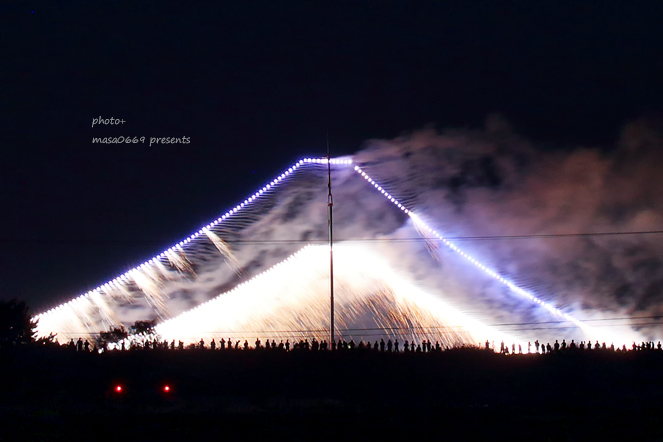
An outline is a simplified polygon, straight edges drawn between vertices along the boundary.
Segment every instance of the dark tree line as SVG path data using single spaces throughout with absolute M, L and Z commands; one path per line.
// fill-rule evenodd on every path
M 29 309 L 25 301 L 20 301 L 13 299 L 8 301 L 0 301 L 0 347 L 2 348 L 33 344 L 44 345 L 54 343 L 56 335 L 52 334 L 48 337 L 36 339 L 38 321 L 33 319 L 29 313 Z
M 38 320 L 32 318 L 29 312 L 29 308 L 26 302 L 13 299 L 8 301 L 0 301 L 0 348 L 4 348 L 28 345 L 48 345 L 56 343 L 56 334 L 51 334 L 47 337 L 37 338 L 37 330 Z M 130 334 L 148 337 L 153 335 L 156 324 L 156 320 L 148 320 L 136 321 L 128 331 L 122 326 L 116 326 L 107 331 L 101 331 L 93 340 L 99 347 L 109 343 L 117 343 L 127 338 Z

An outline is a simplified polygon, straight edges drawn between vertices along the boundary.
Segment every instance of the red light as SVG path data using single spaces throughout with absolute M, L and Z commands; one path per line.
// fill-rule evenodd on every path
M 163 391 L 167 393 L 170 392 L 171 388 L 170 390 L 170 387 L 167 385 L 163 387 Z
M 121 393 L 123 389 L 121 385 L 117 385 L 115 388 L 115 390 L 117 393 Z

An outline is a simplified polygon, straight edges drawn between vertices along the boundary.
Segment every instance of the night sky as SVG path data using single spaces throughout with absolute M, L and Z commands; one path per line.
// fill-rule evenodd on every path
M 438 127 L 480 128 L 489 114 L 500 113 L 522 134 L 549 146 L 611 146 L 628 120 L 663 112 L 663 2 L 540 2 L 278 1 L 209 2 L 61 1 L 4 3 L 0 8 L 0 88 L 2 108 L 0 150 L 0 299 L 24 298 L 36 313 L 88 290 L 158 253 L 222 213 L 303 156 L 324 156 L 327 132 L 333 157 L 357 152 L 368 138 L 392 138 L 432 123 Z M 92 137 L 189 137 L 191 144 L 92 144 Z M 94 117 L 125 119 L 121 126 L 91 126 Z

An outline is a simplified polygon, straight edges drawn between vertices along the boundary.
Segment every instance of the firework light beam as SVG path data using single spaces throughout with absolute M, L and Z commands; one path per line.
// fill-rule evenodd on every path
M 251 347 L 256 338 L 283 340 L 315 339 L 322 340 L 328 338 L 329 320 L 328 289 L 329 275 L 328 260 L 329 246 L 307 246 L 282 262 L 229 291 L 178 316 L 155 326 L 157 334 L 165 340 L 187 340 L 194 343 L 201 339 L 223 338 L 250 342 Z M 339 306 L 338 329 L 345 339 L 363 340 L 376 336 L 375 328 L 361 328 L 359 320 L 363 315 L 354 313 L 369 305 L 372 326 L 379 325 L 378 338 L 420 340 L 426 337 L 450 346 L 467 345 L 481 345 L 486 339 L 519 343 L 517 339 L 485 325 L 443 300 L 424 291 L 401 276 L 378 254 L 361 245 L 341 244 L 335 246 L 336 261 L 335 276 L 336 287 L 335 300 Z

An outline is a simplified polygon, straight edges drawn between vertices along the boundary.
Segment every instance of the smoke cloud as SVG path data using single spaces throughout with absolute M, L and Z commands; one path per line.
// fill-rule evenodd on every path
M 616 145 L 602 148 L 538 146 L 516 134 L 502 118 L 493 116 L 488 119 L 485 130 L 436 130 L 429 128 L 388 141 L 372 140 L 355 157 L 377 181 L 390 183 L 390 192 L 403 197 L 410 207 L 447 236 L 505 236 L 650 231 L 663 229 L 663 180 L 658 169 L 663 159 L 663 132 L 660 125 L 648 119 L 626 124 Z M 663 309 L 662 235 L 589 236 L 458 242 L 466 251 L 543 299 L 581 317 L 598 319 L 660 316 Z M 471 276 L 464 275 L 466 292 L 505 313 L 497 315 L 500 320 L 519 320 L 544 321 L 546 315 L 526 303 L 515 304 L 489 286 L 477 292 Z M 619 324 L 648 323 L 634 328 L 652 339 L 662 337 L 657 317 L 634 320 L 593 322 L 598 327 L 615 327 Z M 441 250 L 443 264 L 454 258 Z

